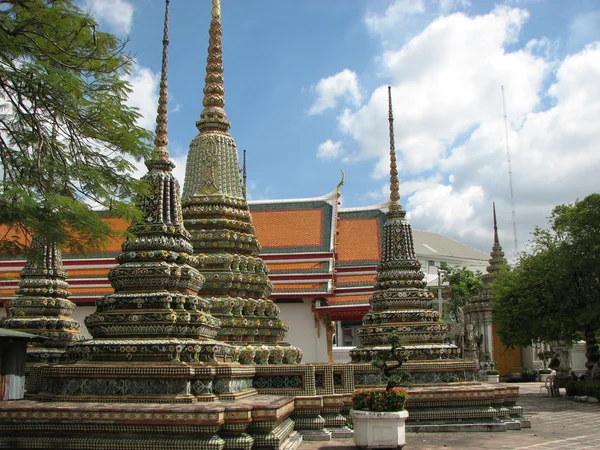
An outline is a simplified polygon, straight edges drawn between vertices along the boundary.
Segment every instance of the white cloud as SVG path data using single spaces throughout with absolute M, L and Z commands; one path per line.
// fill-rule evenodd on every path
M 400 154 L 402 170 L 415 174 L 432 168 L 444 157 L 448 147 L 462 134 L 484 122 L 501 116 L 501 85 L 507 84 L 507 97 L 513 117 L 520 117 L 539 103 L 538 93 L 541 88 L 548 65 L 543 59 L 525 51 L 506 52 L 504 44 L 513 38 L 514 29 L 520 27 L 528 14 L 522 10 L 510 11 L 500 8 L 489 14 L 472 18 L 459 13 L 436 19 L 421 33 L 400 49 L 385 51 L 381 62 L 393 82 L 393 96 L 396 136 L 396 147 Z M 372 94 L 369 102 L 357 111 L 344 111 L 339 120 L 340 128 L 359 142 L 359 158 L 379 158 L 373 175 L 380 177 L 387 175 L 387 88 L 381 85 Z
M 461 190 L 457 190 L 449 185 L 437 184 L 425 187 L 419 190 L 409 198 L 405 205 L 408 212 L 407 217 L 415 228 L 422 229 L 434 229 L 439 232 L 456 234 L 461 237 L 472 239 L 474 234 L 484 239 L 490 233 L 486 230 L 482 230 L 477 219 L 478 212 L 476 208 L 483 206 L 485 196 L 484 189 L 480 186 L 473 185 Z M 433 228 L 431 224 L 437 224 Z
M 130 32 L 132 23 L 134 8 L 127 0 L 85 0 L 84 7 L 90 10 L 92 14 L 100 24 L 105 25 L 112 29 L 115 33 L 122 34 L 126 34 Z
M 438 231 L 486 251 L 492 247 L 491 204 L 495 200 L 498 214 L 500 237 L 509 260 L 513 255 L 513 224 L 502 106 L 501 85 L 505 86 L 518 244 L 523 250 L 535 225 L 544 226 L 553 206 L 574 201 L 598 190 L 597 175 L 600 159 L 597 144 L 600 140 L 600 53 L 600 42 L 590 44 L 582 50 L 563 59 L 557 57 L 555 43 L 542 35 L 525 43 L 519 43 L 519 32 L 530 16 L 526 10 L 502 6 L 486 14 L 471 16 L 459 13 L 437 18 L 403 45 L 387 46 L 382 36 L 382 53 L 378 62 L 393 88 L 396 145 L 401 182 L 402 201 L 415 228 Z M 357 144 L 351 161 L 374 161 L 372 175 L 385 181 L 389 173 L 387 121 L 387 87 L 383 84 L 372 91 L 366 103 L 359 108 L 345 110 L 338 118 L 339 129 Z M 367 193 L 375 200 L 384 200 L 389 194 L 386 182 L 381 189 Z M 551 86 L 546 85 L 549 79 L 555 80 Z
M 344 152 L 343 145 L 341 141 L 337 141 L 335 142 L 331 140 L 327 140 L 320 144 L 317 153 L 317 157 L 323 159 L 336 159 L 340 157 Z
M 341 98 L 357 106 L 361 103 L 361 95 L 358 81 L 356 73 L 347 69 L 345 69 L 329 77 L 324 78 L 319 81 L 314 89 L 317 93 L 317 98 L 308 111 L 309 114 L 321 114 L 326 110 L 336 107 L 338 100 Z
M 125 77 L 131 86 L 132 92 L 128 95 L 127 104 L 138 109 L 141 116 L 138 120 L 138 125 L 150 130 L 154 130 L 158 104 L 158 94 L 160 75 L 145 67 L 135 64 L 132 69 L 131 73 Z
M 402 24 L 404 21 L 412 16 L 423 14 L 425 11 L 425 5 L 424 0 L 396 0 L 394 3 L 390 4 L 383 14 L 376 14 L 372 13 L 367 15 L 365 19 L 365 23 L 369 30 L 377 34 L 384 35 L 394 28 Z
M 126 101 L 127 105 L 138 109 L 140 116 L 137 120 L 137 125 L 153 132 L 155 127 L 158 103 L 158 95 L 160 75 L 147 68 L 135 63 L 130 74 L 125 76 L 130 85 L 132 92 L 130 92 Z M 147 171 L 144 161 L 135 162 L 131 159 L 136 168 L 132 174 L 137 178 L 143 176 Z M 178 179 L 183 181 L 183 177 Z

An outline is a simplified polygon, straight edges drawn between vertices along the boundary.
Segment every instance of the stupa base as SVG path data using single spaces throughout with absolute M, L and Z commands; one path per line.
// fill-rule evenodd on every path
M 42 448 L 85 449 L 192 449 L 196 450 L 249 449 L 255 447 L 277 450 L 294 450 L 301 442 L 301 436 L 294 432 L 294 423 L 289 417 L 294 408 L 294 398 L 281 396 L 258 395 L 234 402 L 224 402 L 162 405 L 152 404 L 69 402 L 40 402 L 34 401 L 0 402 L 0 448 L 21 448 L 25 449 Z
M 236 364 L 208 365 L 183 363 L 178 360 L 168 363 L 154 363 L 130 362 L 126 363 L 104 362 L 81 362 L 73 364 L 37 366 L 35 371 L 36 389 L 27 392 L 26 397 L 33 400 L 60 402 L 139 403 L 179 403 L 212 402 L 219 400 L 234 400 L 244 398 L 258 393 L 253 387 L 255 367 Z

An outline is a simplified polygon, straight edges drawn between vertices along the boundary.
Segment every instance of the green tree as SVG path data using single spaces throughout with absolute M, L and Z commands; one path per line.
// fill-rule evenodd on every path
M 505 345 L 519 345 L 526 346 L 537 341 L 562 341 L 568 344 L 585 337 L 588 349 L 586 366 L 589 370 L 599 359 L 596 338 L 600 316 L 600 268 L 598 262 L 600 247 L 600 194 L 593 194 L 574 204 L 557 206 L 549 219 L 550 229 L 535 228 L 530 252 L 521 255 L 515 268 L 501 271 L 493 286 L 494 321 L 498 324 L 498 335 Z
M 461 315 L 461 309 L 482 290 L 483 284 L 480 271 L 474 272 L 469 270 L 465 267 L 461 268 L 457 266 L 452 267 L 443 261 L 440 267 L 446 273 L 445 278 L 449 285 L 449 291 L 450 299 L 446 307 L 453 321 L 459 324 Z
M 125 52 L 125 42 L 110 34 L 97 31 L 94 19 L 67 0 L 0 0 L 0 100 L 4 103 L 0 118 L 0 166 L 2 177 L 0 196 L 0 223 L 10 226 L 9 231 L 2 237 L 3 249 L 22 250 L 17 231 L 27 235 L 40 234 L 50 241 L 81 251 L 96 249 L 114 232 L 89 205 L 94 205 L 126 218 L 139 218 L 139 211 L 129 200 L 144 189 L 144 184 L 131 176 L 132 162 L 149 157 L 151 134 L 135 124 L 139 113 L 125 103 L 131 89 L 125 78 L 133 63 L 132 57 Z

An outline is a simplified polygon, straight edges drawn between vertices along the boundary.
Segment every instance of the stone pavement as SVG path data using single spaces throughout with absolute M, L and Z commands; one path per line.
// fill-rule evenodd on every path
M 523 407 L 525 416 L 531 420 L 531 428 L 526 428 L 516 431 L 495 432 L 427 433 L 406 433 L 406 441 L 405 450 L 454 449 L 480 449 L 484 450 L 517 449 L 552 450 L 557 449 L 580 450 L 600 449 L 600 403 L 581 403 L 565 397 L 565 390 L 561 389 L 561 397 L 549 398 L 544 391 L 540 393 L 541 383 L 519 383 L 521 397 L 517 403 Z M 356 448 L 352 439 L 338 439 L 327 442 L 303 442 L 298 450 L 347 450 Z

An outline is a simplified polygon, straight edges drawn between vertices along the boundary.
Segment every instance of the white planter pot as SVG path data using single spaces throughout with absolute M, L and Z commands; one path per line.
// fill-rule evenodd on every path
M 490 383 L 499 383 L 499 375 L 487 375 L 487 382 Z
M 547 379 L 549 377 L 553 374 L 549 373 L 551 374 L 541 374 L 540 372 L 539 376 L 540 378 L 540 382 L 545 382 Z
M 353 420 L 354 432 L 354 441 L 356 446 L 367 449 L 386 448 L 402 448 L 405 444 L 405 421 L 409 415 L 408 411 L 386 412 L 363 411 L 359 410 L 351 410 L 350 414 Z

